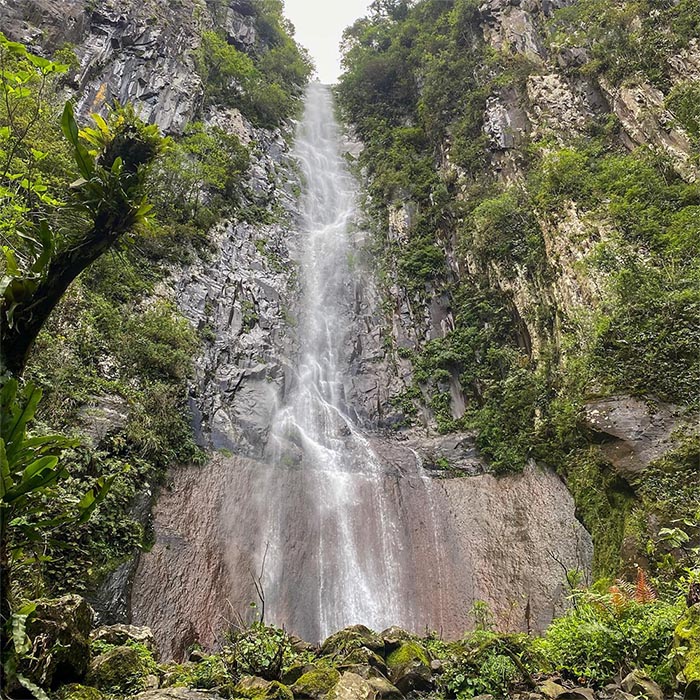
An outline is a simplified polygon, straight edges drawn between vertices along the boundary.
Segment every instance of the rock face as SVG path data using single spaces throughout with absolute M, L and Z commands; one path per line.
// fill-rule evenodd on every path
M 0 0 L 0 28 L 9 38 L 23 42 L 38 54 L 51 53 L 67 43 L 74 47 L 80 66 L 74 73 L 72 90 L 80 96 L 77 106 L 78 115 L 84 119 L 94 112 L 101 112 L 116 100 L 122 104 L 133 104 L 143 121 L 158 124 L 165 133 L 178 134 L 193 119 L 202 102 L 203 86 L 194 62 L 202 29 L 210 28 L 213 21 L 206 4 L 191 0 L 164 3 L 157 0 L 106 0 L 97 4 L 84 0 Z M 256 34 L 245 4 L 232 2 L 226 9 L 225 25 L 230 41 L 242 48 L 255 41 Z
M 468 612 L 474 599 L 486 600 L 504 629 L 541 630 L 563 606 L 565 593 L 559 560 L 568 568 L 589 569 L 592 552 L 590 538 L 575 518 L 573 502 L 560 478 L 531 464 L 523 475 L 497 479 L 491 475 L 433 480 L 420 471 L 410 450 L 397 441 L 391 444 L 401 466 L 413 457 L 414 471 L 410 475 L 388 467 L 385 479 L 400 509 L 393 514 L 402 536 L 406 566 L 415 580 L 405 580 L 405 589 L 394 592 L 405 604 L 405 618 L 395 622 L 421 633 L 426 627 L 440 631 L 448 638 L 457 638 L 473 624 Z M 286 534 L 291 553 L 279 578 L 266 584 L 266 619 L 308 639 L 319 639 L 315 612 L 318 525 L 314 522 L 315 504 L 306 502 L 309 486 L 295 469 L 274 467 L 250 458 L 218 458 L 205 467 L 183 468 L 174 472 L 172 486 L 163 492 L 155 510 L 156 542 L 149 554 L 141 558 L 132 601 L 133 619 L 139 623 L 153 627 L 163 658 L 183 658 L 185 648 L 195 642 L 207 646 L 215 643 L 217 634 L 237 612 L 243 614 L 257 598 L 254 586 L 265 544 L 265 531 L 256 537 L 271 508 L 287 507 L 297 515 L 287 526 Z M 270 485 L 260 501 L 255 494 L 260 479 Z M 329 654 L 341 649 L 328 646 Z
M 632 474 L 644 469 L 649 463 L 663 455 L 673 445 L 672 432 L 683 417 L 683 409 L 662 402 L 652 407 L 638 399 L 626 396 L 611 396 L 603 399 L 588 401 L 585 407 L 585 418 L 587 426 L 600 438 L 602 451 L 619 472 L 623 474 Z

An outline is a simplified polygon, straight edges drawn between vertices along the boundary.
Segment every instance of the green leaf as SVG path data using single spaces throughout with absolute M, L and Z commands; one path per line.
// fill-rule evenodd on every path
M 38 236 L 42 246 L 42 251 L 40 255 L 34 262 L 31 267 L 31 271 L 35 273 L 43 272 L 50 262 L 54 249 L 54 237 L 46 221 L 41 221 L 39 227 L 38 232 Z
M 18 674 L 17 679 L 20 683 L 25 689 L 30 691 L 37 700 L 50 700 L 50 699 L 47 693 L 37 685 L 25 677 Z
M 116 474 L 106 479 L 101 476 L 97 481 L 96 487 L 90 490 L 86 493 L 78 504 L 78 509 L 82 512 L 77 522 L 82 523 L 87 521 L 97 506 L 103 501 L 116 478 Z
M 73 108 L 70 102 L 66 102 L 63 113 L 61 123 L 61 127 L 64 134 L 68 140 L 74 147 L 74 154 L 75 160 L 81 175 L 88 181 L 94 173 L 94 161 L 80 141 L 80 132 L 74 116 Z

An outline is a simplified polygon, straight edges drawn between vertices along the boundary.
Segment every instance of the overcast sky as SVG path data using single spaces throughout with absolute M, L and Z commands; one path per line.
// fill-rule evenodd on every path
M 357 19 L 365 15 L 371 0 L 285 0 L 285 14 L 296 27 L 296 37 L 300 44 L 307 48 L 316 64 L 320 80 L 325 83 L 336 83 L 340 70 L 339 46 L 343 30 Z

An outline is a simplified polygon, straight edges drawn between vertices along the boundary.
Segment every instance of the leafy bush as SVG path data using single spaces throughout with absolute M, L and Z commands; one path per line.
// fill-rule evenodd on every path
M 439 678 L 439 690 L 448 696 L 462 700 L 490 693 L 496 697 L 504 697 L 516 686 L 530 680 L 527 665 L 532 665 L 531 640 L 527 635 L 500 635 L 487 630 L 478 630 L 465 637 L 462 641 L 444 646 L 442 657 L 446 657 L 444 671 Z
M 564 673 L 571 679 L 584 679 L 595 684 L 604 684 L 619 674 L 623 675 L 636 668 L 647 671 L 661 685 L 668 688 L 674 685 L 674 675 L 669 657 L 675 628 L 684 607 L 682 603 L 673 604 L 657 600 L 652 602 L 640 603 L 633 600 L 619 600 L 610 594 L 598 594 L 588 591 L 578 593 L 575 599 L 575 606 L 563 616 L 554 620 L 543 638 L 536 642 L 538 650 L 545 655 L 552 670 Z

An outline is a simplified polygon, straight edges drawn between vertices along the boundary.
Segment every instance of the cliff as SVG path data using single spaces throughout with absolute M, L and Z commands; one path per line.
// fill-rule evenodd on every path
M 576 499 L 579 516 L 594 535 L 596 573 L 614 575 L 633 562 L 656 569 L 674 543 L 665 542 L 660 529 L 688 517 L 697 507 L 696 387 L 698 379 L 698 268 L 697 107 L 698 73 L 697 4 L 655 5 L 536 2 L 430 2 L 377 4 L 345 34 L 345 72 L 338 89 L 341 105 L 366 147 L 356 163 L 367 184 L 367 210 L 375 228 L 375 247 L 385 302 L 385 343 L 396 371 L 382 398 L 384 425 L 416 425 L 432 434 L 468 429 L 494 472 L 518 471 L 531 456 L 562 473 Z M 694 525 L 682 526 L 690 538 L 698 537 Z

